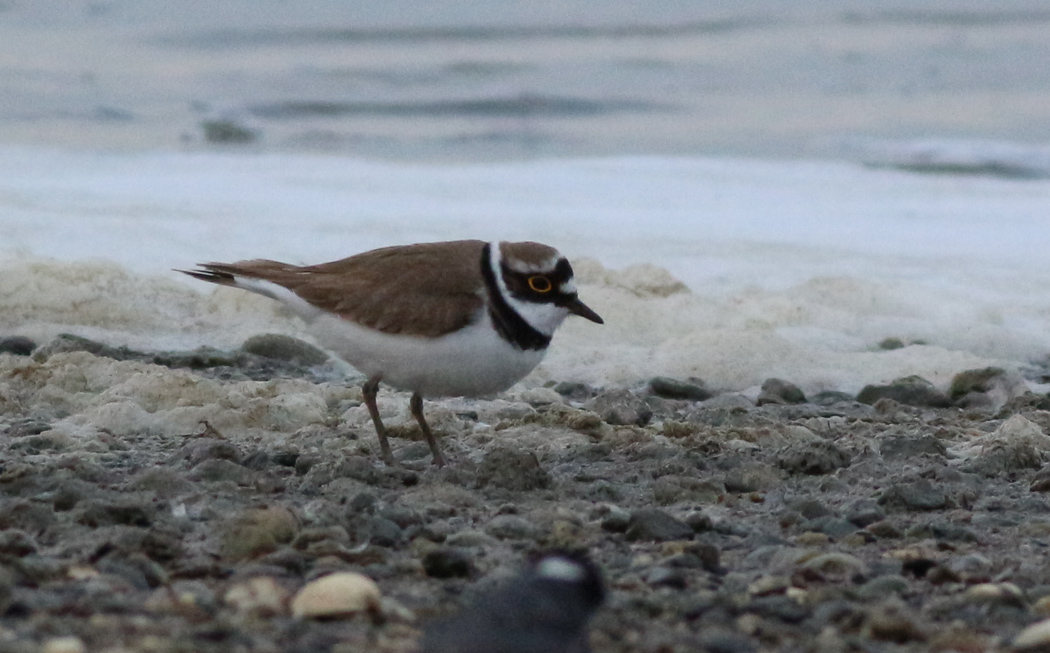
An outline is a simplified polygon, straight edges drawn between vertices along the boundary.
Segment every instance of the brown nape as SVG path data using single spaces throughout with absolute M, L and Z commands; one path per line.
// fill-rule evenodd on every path
M 385 427 L 382 422 L 376 402 L 376 398 L 381 377 L 377 374 L 363 384 L 362 389 L 364 401 L 374 424 L 381 449 L 382 458 L 387 465 L 394 466 L 398 464 L 391 451 Z M 420 393 L 414 393 L 410 401 L 410 407 L 412 414 L 420 426 L 432 453 L 434 465 L 442 467 L 447 463 L 423 414 L 423 401 Z

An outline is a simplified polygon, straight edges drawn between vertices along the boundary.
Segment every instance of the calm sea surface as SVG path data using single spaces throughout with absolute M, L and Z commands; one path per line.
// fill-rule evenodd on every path
M 490 160 L 542 157 L 642 154 L 723 154 L 767 157 L 848 156 L 858 142 L 936 138 L 991 139 L 1033 144 L 1050 142 L 1050 7 L 1045 0 L 783 1 L 564 0 L 557 2 L 414 0 L 351 3 L 333 0 L 95 0 L 0 0 L 0 143 L 114 148 L 123 150 L 223 148 L 334 152 L 406 160 Z

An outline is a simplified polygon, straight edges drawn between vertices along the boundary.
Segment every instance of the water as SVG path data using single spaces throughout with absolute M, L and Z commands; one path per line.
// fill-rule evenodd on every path
M 456 238 L 532 239 L 557 245 L 577 263 L 584 299 L 607 319 L 605 327 L 569 320 L 545 364 L 527 383 L 553 378 L 631 384 L 656 374 L 702 377 L 717 387 L 743 389 L 778 375 L 815 389 L 857 390 L 864 384 L 917 373 L 943 385 L 958 370 L 992 364 L 1022 368 L 1050 352 L 1050 280 L 1043 264 L 1050 182 L 1050 43 L 1044 38 L 1050 17 L 1042 2 L 751 2 L 557 3 L 430 3 L 228 2 L 92 2 L 8 0 L 0 5 L 0 330 L 44 340 L 64 330 L 140 348 L 232 346 L 260 330 L 302 335 L 302 325 L 263 298 L 203 286 L 170 270 L 202 261 L 265 257 L 310 264 L 389 244 Z M 878 343 L 891 336 L 911 346 L 883 352 Z
M 646 2 L 572 0 L 558 3 L 422 1 L 363 3 L 224 0 L 220 8 L 207 1 L 6 0 L 0 9 L 0 142 L 131 149 L 174 149 L 237 145 L 266 150 L 327 151 L 373 158 L 440 161 L 633 154 L 855 157 L 856 139 L 981 138 L 1029 143 L 1050 141 L 1050 12 L 1042 0 L 1000 2 L 812 0 L 788 3 L 759 0 L 731 3 L 710 0 Z

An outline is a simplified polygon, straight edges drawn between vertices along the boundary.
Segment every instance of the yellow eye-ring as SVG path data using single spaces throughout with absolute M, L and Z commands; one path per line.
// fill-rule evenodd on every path
M 540 293 L 546 293 L 552 290 L 552 285 L 549 279 L 543 276 L 533 276 L 528 278 L 528 286 L 534 291 Z

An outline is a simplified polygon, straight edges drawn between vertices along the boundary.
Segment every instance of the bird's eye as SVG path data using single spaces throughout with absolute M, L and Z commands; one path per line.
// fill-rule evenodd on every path
M 540 293 L 546 293 L 551 291 L 553 286 L 548 278 L 544 276 L 533 276 L 528 278 L 528 286 L 534 291 Z

